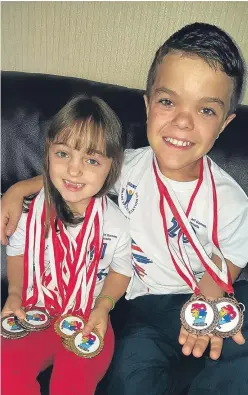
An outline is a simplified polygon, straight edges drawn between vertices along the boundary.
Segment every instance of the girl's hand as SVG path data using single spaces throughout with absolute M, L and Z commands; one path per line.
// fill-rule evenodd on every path
M 220 337 L 213 335 L 213 334 L 198 336 L 190 334 L 182 327 L 181 328 L 179 338 L 179 343 L 183 346 L 182 349 L 183 354 L 187 356 L 191 354 L 197 358 L 201 357 L 205 351 L 210 342 L 210 359 L 216 360 L 220 357 L 223 345 L 223 339 Z M 240 345 L 244 344 L 245 340 L 241 332 L 238 332 L 236 335 L 232 336 L 233 341 Z
M 102 307 L 95 307 L 92 311 L 90 315 L 89 319 L 83 330 L 83 335 L 88 335 L 95 327 L 99 332 L 103 339 L 106 333 L 108 324 L 109 316 L 109 311 L 106 309 Z
M 21 306 L 22 301 L 21 296 L 16 293 L 14 293 L 9 295 L 1 313 L 2 317 L 12 314 L 16 315 L 18 318 L 22 320 L 25 319 L 26 314 L 25 313 L 22 309 Z

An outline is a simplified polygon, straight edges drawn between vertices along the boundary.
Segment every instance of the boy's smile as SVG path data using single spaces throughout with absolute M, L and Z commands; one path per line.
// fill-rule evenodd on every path
M 230 103 L 233 87 L 232 79 L 217 67 L 210 67 L 204 60 L 197 56 L 182 54 L 178 52 L 172 52 L 165 56 L 163 62 L 159 65 L 149 101 L 145 98 L 147 113 L 147 130 L 149 142 L 157 158 L 161 172 L 169 178 L 179 181 L 188 181 L 198 178 L 199 168 L 199 159 L 211 149 L 216 139 L 226 126 L 235 116 L 234 114 L 227 116 L 230 107 Z

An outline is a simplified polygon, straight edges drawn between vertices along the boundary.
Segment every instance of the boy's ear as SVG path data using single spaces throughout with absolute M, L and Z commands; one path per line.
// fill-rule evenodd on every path
M 226 119 L 223 124 L 219 134 L 221 134 L 229 123 L 236 117 L 236 114 L 232 113 L 234 114 L 230 114 Z
M 146 114 L 148 119 L 149 108 L 149 105 L 148 98 L 146 94 L 143 95 L 143 96 L 145 104 L 146 110 Z

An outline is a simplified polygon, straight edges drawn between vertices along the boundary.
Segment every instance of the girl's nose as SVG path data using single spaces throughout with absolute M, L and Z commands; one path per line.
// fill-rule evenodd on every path
M 81 175 L 83 172 L 83 166 L 81 162 L 82 161 L 75 160 L 71 160 L 68 166 L 68 173 L 73 177 L 75 177 Z

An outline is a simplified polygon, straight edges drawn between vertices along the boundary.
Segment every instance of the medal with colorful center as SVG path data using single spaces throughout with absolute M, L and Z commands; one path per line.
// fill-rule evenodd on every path
M 88 336 L 83 335 L 82 331 L 76 332 L 68 341 L 68 345 L 71 351 L 75 353 L 77 355 L 84 358 L 92 358 L 96 356 L 102 351 L 104 344 L 103 338 L 101 336 L 97 330 L 98 329 L 94 329 Z
M 226 338 L 234 335 L 240 331 L 242 327 L 244 318 L 244 314 L 245 306 L 242 304 L 237 302 L 235 298 L 231 297 L 224 297 L 218 299 L 215 303 L 218 310 L 218 320 L 217 325 L 213 333 L 217 336 L 224 338 Z
M 1 336 L 7 339 L 18 339 L 26 336 L 30 333 L 28 331 L 22 327 L 17 323 L 16 316 L 12 315 L 9 315 L 9 316 L 1 318 Z
M 218 310 L 214 303 L 200 295 L 198 296 L 194 296 L 187 302 L 186 302 L 182 308 L 180 316 L 181 322 L 184 328 L 190 333 L 196 335 L 205 335 L 212 332 L 216 327 L 219 317 Z
M 25 319 L 21 320 L 17 319 L 18 324 L 25 329 L 29 331 L 38 331 L 43 330 L 48 328 L 51 324 L 52 319 L 44 309 L 33 307 L 35 308 L 28 309 L 25 311 L 26 315 Z
M 63 340 L 67 340 L 69 338 L 76 332 L 83 329 L 84 327 L 84 321 L 82 317 L 78 315 L 74 314 L 69 314 L 61 317 L 55 322 L 54 327 L 54 328 L 56 332 Z

